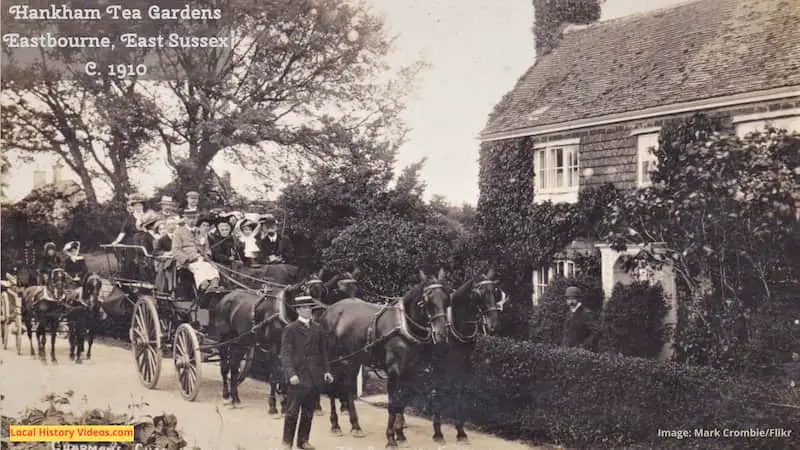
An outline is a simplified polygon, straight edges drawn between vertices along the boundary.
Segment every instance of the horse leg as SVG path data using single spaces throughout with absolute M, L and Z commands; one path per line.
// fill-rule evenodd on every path
M 57 363 L 56 355 L 55 350 L 55 345 L 58 328 L 58 323 L 56 320 L 56 322 L 51 325 L 53 325 L 50 332 L 51 344 L 51 360 L 53 363 Z
M 241 403 L 238 393 L 239 375 L 239 368 L 245 352 L 244 348 L 238 345 L 233 345 L 230 351 L 230 378 L 229 382 L 230 384 L 231 404 L 234 406 Z
M 219 348 L 220 364 L 220 371 L 222 379 L 223 388 L 222 389 L 222 397 L 225 401 L 230 398 L 228 375 L 230 371 L 230 350 L 228 346 L 223 346 Z
M 441 428 L 441 407 L 439 398 L 438 393 L 434 387 L 431 392 L 431 407 L 433 414 L 433 432 L 434 430 L 433 438 L 434 442 L 442 444 L 445 440 Z
M 86 329 L 86 323 L 76 323 L 75 337 L 76 349 L 75 361 L 78 365 L 82 363 L 82 356 L 84 352 Z M 72 330 L 69 331 L 72 332 Z
M 268 398 L 268 414 L 273 415 L 278 415 L 277 404 L 277 384 L 274 380 L 270 380 L 270 390 Z
M 31 317 L 26 317 L 25 322 L 26 332 L 29 339 L 30 353 L 31 357 L 36 357 L 36 353 L 35 348 L 33 342 L 33 333 L 34 333 L 32 321 Z M 37 345 L 38 343 L 38 334 L 37 336 Z
M 336 396 L 333 394 L 336 392 L 332 386 L 329 396 L 330 404 L 330 414 L 331 432 L 337 435 L 341 435 L 342 433 L 340 426 L 338 422 L 338 416 L 335 405 L 335 400 Z
M 323 412 L 321 404 L 321 399 L 322 395 L 321 394 L 317 396 L 315 410 L 315 415 L 319 416 L 323 415 Z
M 390 449 L 397 449 L 397 442 L 395 438 L 395 422 L 398 415 L 402 410 L 400 403 L 398 387 L 398 376 L 394 373 L 390 373 L 388 379 L 387 387 L 389 404 L 388 407 L 388 415 L 387 426 L 385 432 L 387 440 L 386 447 Z
M 360 426 L 358 415 L 356 411 L 354 400 L 355 396 L 353 392 L 347 391 L 341 399 L 342 403 L 346 405 L 348 412 L 350 422 L 351 426 L 351 435 L 355 437 L 363 437 L 364 435 L 363 431 Z
M 86 354 L 86 360 L 91 360 L 91 352 L 96 330 L 96 325 L 93 320 L 91 324 L 88 325 L 86 338 L 88 343 Z
M 42 322 L 37 325 L 36 332 L 37 348 L 40 360 L 46 363 L 46 331 L 45 326 Z
M 70 360 L 75 360 L 75 355 L 77 347 L 76 340 L 76 327 L 74 322 L 69 322 L 68 338 L 70 350 L 69 355 Z

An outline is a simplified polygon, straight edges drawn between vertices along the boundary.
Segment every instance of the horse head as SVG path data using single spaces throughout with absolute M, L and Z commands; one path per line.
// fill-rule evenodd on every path
M 358 278 L 360 275 L 360 268 L 355 268 L 354 270 L 341 272 L 326 284 L 331 284 L 335 281 L 335 290 L 337 291 L 336 300 L 344 298 L 355 298 L 358 293 Z
M 82 294 L 82 299 L 88 307 L 90 312 L 95 316 L 99 316 L 102 321 L 106 318 L 106 314 L 102 307 L 100 300 L 100 295 L 102 287 L 102 279 L 95 273 L 93 273 L 88 276 L 84 282 L 81 290 Z
M 307 295 L 318 301 L 322 301 L 327 295 L 328 290 L 325 285 L 322 279 L 322 270 L 318 273 L 312 273 L 302 284 L 302 290 L 304 295 Z
M 495 333 L 500 327 L 500 313 L 506 300 L 505 293 L 498 286 L 498 281 L 496 280 L 494 270 L 490 269 L 487 273 L 480 275 L 478 279 L 474 281 L 471 293 L 471 298 L 475 300 L 480 318 L 481 325 L 484 333 L 489 334 Z
M 435 344 L 448 342 L 449 330 L 447 311 L 450 301 L 450 296 L 448 292 L 445 269 L 440 269 L 437 275 L 429 276 L 420 270 L 421 283 L 402 299 L 408 315 L 417 327 L 424 327 L 430 330 L 431 340 Z
M 54 300 L 59 301 L 59 302 L 64 300 L 66 296 L 66 291 L 69 277 L 66 271 L 60 268 L 56 268 L 51 271 L 47 282 L 47 290 Z

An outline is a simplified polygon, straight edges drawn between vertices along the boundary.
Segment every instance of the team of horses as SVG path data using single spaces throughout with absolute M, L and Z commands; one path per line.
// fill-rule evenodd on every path
M 235 290 L 222 297 L 213 311 L 215 326 L 223 339 L 236 342 L 221 350 L 223 387 L 223 397 L 235 404 L 241 403 L 238 393 L 238 367 L 248 348 L 256 345 L 269 355 L 270 385 L 269 414 L 277 414 L 276 394 L 280 377 L 277 359 L 283 326 L 297 317 L 289 306 L 293 299 L 303 296 L 320 304 L 313 317 L 327 333 L 334 381 L 323 393 L 329 396 L 331 432 L 342 434 L 335 402 L 337 398 L 349 416 L 352 436 L 363 436 L 355 405 L 358 371 L 364 365 L 386 372 L 389 402 L 386 432 L 387 447 L 393 448 L 406 441 L 404 412 L 421 382 L 435 386 L 446 384 L 453 388 L 453 396 L 430 395 L 434 416 L 433 439 L 440 443 L 444 441 L 441 426 L 444 402 L 452 405 L 458 441 L 466 441 L 464 408 L 465 390 L 471 370 L 470 356 L 477 337 L 482 334 L 491 334 L 499 330 L 502 310 L 508 298 L 499 287 L 493 271 L 489 270 L 453 289 L 443 269 L 435 275 L 420 274 L 420 281 L 400 298 L 386 304 L 371 303 L 357 297 L 357 271 L 332 274 L 317 273 L 271 297 L 246 290 Z
M 374 304 L 358 298 L 358 269 L 351 272 L 315 273 L 273 295 L 248 289 L 236 289 L 225 294 L 212 306 L 211 317 L 220 339 L 231 343 L 220 347 L 222 395 L 234 405 L 241 403 L 238 390 L 240 363 L 250 349 L 256 347 L 266 355 L 270 387 L 269 414 L 278 415 L 277 400 L 281 379 L 278 358 L 283 327 L 297 317 L 292 307 L 292 300 L 303 296 L 320 304 L 313 317 L 327 333 L 334 381 L 323 393 L 329 397 L 331 432 L 342 434 L 335 402 L 337 398 L 349 416 L 352 436 L 363 436 L 355 405 L 358 370 L 365 365 L 386 373 L 389 400 L 386 433 L 387 447 L 393 448 L 407 440 L 403 430 L 405 423 L 404 412 L 421 382 L 452 387 L 452 396 L 431 391 L 434 440 L 441 443 L 445 440 L 441 430 L 442 409 L 446 401 L 452 406 L 458 441 L 466 441 L 464 409 L 465 389 L 471 369 L 470 356 L 477 337 L 482 334 L 492 334 L 500 328 L 500 315 L 507 300 L 491 269 L 453 289 L 444 269 L 431 276 L 420 271 L 420 280 L 401 297 L 385 304 Z M 39 358 L 46 362 L 46 334 L 51 336 L 51 361 L 56 362 L 55 341 L 59 323 L 65 317 L 69 323 L 70 359 L 81 363 L 87 339 L 86 359 L 91 359 L 91 348 L 97 325 L 105 317 L 100 299 L 102 280 L 92 273 L 76 288 L 66 272 L 56 268 L 43 283 L 15 289 L 21 300 L 23 321 L 26 326 L 33 357 L 32 323 L 35 318 Z
M 91 351 L 98 325 L 105 317 L 100 298 L 102 279 L 96 274 L 90 274 L 83 280 L 72 279 L 64 269 L 56 268 L 44 277 L 24 277 L 24 282 L 18 277 L 7 274 L 6 293 L 19 305 L 18 309 L 28 337 L 31 356 L 38 356 L 43 362 L 47 361 L 46 343 L 48 334 L 50 338 L 50 361 L 57 363 L 55 343 L 60 324 L 65 318 L 68 323 L 68 335 L 70 347 L 70 359 L 78 363 L 82 363 L 85 350 L 87 360 L 91 358 Z M 36 337 L 36 347 L 33 342 L 34 328 Z M 18 354 L 23 350 L 18 346 Z M 14 319 L 9 316 L 3 320 Z

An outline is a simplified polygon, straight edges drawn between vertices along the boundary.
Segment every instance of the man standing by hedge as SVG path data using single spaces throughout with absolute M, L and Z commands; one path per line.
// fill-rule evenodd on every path
M 598 319 L 596 314 L 582 304 L 581 300 L 582 294 L 579 288 L 571 286 L 566 289 L 565 295 L 567 305 L 569 309 L 564 324 L 564 328 L 562 338 L 562 345 L 566 347 L 577 347 L 594 352 L 598 351 L 597 350 L 600 334 L 600 328 Z

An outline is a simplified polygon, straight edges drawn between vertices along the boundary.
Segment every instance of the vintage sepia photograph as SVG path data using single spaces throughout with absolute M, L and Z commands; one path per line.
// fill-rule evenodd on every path
M 0 448 L 39 450 L 613 450 L 800 450 L 800 0 L 5 0 L 0 7 Z

